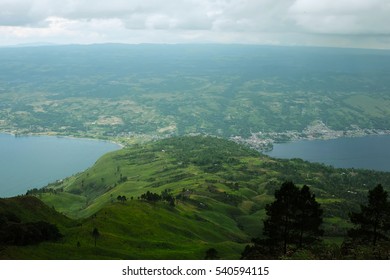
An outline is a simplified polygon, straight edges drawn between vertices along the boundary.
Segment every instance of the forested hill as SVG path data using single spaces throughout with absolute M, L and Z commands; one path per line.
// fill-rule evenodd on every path
M 220 258 L 238 259 L 246 246 L 254 237 L 261 237 L 263 233 L 263 221 L 266 217 L 265 206 L 273 201 L 275 191 L 286 181 L 292 181 L 299 187 L 308 185 L 323 209 L 323 229 L 325 243 L 340 245 L 350 226 L 349 213 L 360 209 L 358 204 L 366 202 L 368 190 L 380 183 L 389 191 L 390 173 L 350 169 L 337 169 L 319 164 L 310 163 L 300 160 L 279 160 L 270 158 L 244 146 L 220 138 L 199 136 L 166 139 L 126 148 L 103 156 L 94 166 L 84 172 L 42 189 L 29 191 L 29 196 L 0 201 L 1 205 L 15 205 L 2 213 L 14 212 L 17 216 L 35 215 L 36 220 L 47 221 L 59 229 L 59 235 L 53 240 L 39 242 L 31 247 L 3 245 L 0 258 L 55 258 L 108 259 L 112 258 L 133 259 L 203 259 L 207 250 L 216 249 Z M 28 208 L 29 204 L 39 205 L 32 196 L 37 197 L 50 207 L 50 211 Z M 48 215 L 55 209 L 74 220 L 68 221 L 60 214 Z M 8 220 L 14 216 L 6 214 Z M 22 215 L 18 212 L 25 209 Z

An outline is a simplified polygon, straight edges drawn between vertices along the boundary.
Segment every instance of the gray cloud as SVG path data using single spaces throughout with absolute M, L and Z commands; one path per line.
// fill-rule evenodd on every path
M 40 17 L 33 14 L 31 14 L 32 1 L 13 1 L 7 0 L 9 1 L 0 1 L 0 25 L 7 26 L 17 26 L 29 24 L 29 23 L 39 21 Z
M 377 39 L 377 47 L 386 47 L 390 34 L 390 0 L 220 0 L 92 0 L 0 0 L 0 34 L 9 41 L 0 38 L 0 45 L 20 40 L 32 40 L 36 37 L 51 41 L 60 40 L 63 44 L 65 39 L 72 43 L 95 43 L 110 41 L 135 43 L 144 41 L 153 43 L 164 42 L 174 43 L 189 42 L 261 43 L 300 45 L 319 45 L 364 46 L 365 42 L 370 46 L 374 46 Z
M 347 35 L 358 34 L 386 34 L 390 35 L 390 2 L 385 0 L 336 0 L 320 1 L 298 0 L 290 7 L 289 11 L 291 16 L 299 27 L 308 32 L 324 34 L 343 34 Z

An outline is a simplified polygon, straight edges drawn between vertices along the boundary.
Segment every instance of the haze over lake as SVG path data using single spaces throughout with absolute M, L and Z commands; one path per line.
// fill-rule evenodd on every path
M 42 187 L 49 183 L 82 171 L 91 166 L 99 157 L 108 152 L 119 149 L 118 145 L 109 142 L 84 139 L 67 138 L 43 136 L 36 136 L 16 137 L 12 135 L 4 134 L 0 134 L 0 197 L 6 197 L 23 194 L 29 189 L 36 187 Z
M 380 171 L 390 171 L 390 135 L 374 135 L 370 136 L 351 138 L 341 138 L 329 140 L 305 140 L 278 144 L 274 144 L 274 149 L 266 154 L 272 157 L 289 159 L 294 158 L 300 158 L 312 162 L 317 162 L 343 168 L 357 168 L 370 169 Z

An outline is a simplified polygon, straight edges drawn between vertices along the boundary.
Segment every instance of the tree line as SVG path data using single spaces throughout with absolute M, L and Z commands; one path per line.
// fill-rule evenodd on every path
M 165 189 L 160 194 L 148 191 L 142 194 L 138 197 L 139 200 L 143 200 L 149 202 L 154 202 L 163 201 L 167 202 L 171 206 L 175 206 L 175 202 L 176 200 L 173 194 L 171 189 Z M 127 201 L 127 197 L 124 195 L 117 195 L 117 200 L 123 204 Z M 133 196 L 129 199 L 133 200 Z
M 174 207 L 175 205 L 175 198 L 173 195 L 171 190 L 170 189 L 166 189 L 161 192 L 161 195 L 148 191 L 140 196 L 141 201 L 142 200 L 145 200 L 151 202 L 164 201 L 168 202 L 169 205 Z

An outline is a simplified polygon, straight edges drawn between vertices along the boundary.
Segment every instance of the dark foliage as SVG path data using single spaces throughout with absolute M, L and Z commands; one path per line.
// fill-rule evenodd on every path
M 322 236 L 324 232 L 320 228 L 322 221 L 322 217 L 323 211 L 320 207 L 320 204 L 315 201 L 315 195 L 311 193 L 309 187 L 305 185 L 301 189 L 297 199 L 297 210 L 295 224 L 294 226 L 296 230 L 295 237 L 297 243 L 299 248 L 303 247 L 306 244 L 311 244 L 316 241 L 318 237 Z
M 242 254 L 243 258 L 276 258 L 282 255 L 288 254 L 290 250 L 294 251 L 299 249 L 308 247 L 318 240 L 324 234 L 320 228 L 322 221 L 322 209 L 320 209 L 320 205 L 316 202 L 314 194 L 311 193 L 309 187 L 305 186 L 300 189 L 291 182 L 284 182 L 280 189 L 275 191 L 275 200 L 273 203 L 266 205 L 266 212 L 268 217 L 264 222 L 264 234 L 267 239 L 256 239 L 253 246 L 248 246 Z
M 117 200 L 123 204 L 127 201 L 127 197 L 123 195 L 121 196 L 122 195 L 118 195 Z
M 348 231 L 348 238 L 344 241 L 343 246 L 344 254 L 354 258 L 373 258 L 375 259 L 390 258 L 390 203 L 388 200 L 388 193 L 383 188 L 380 184 L 368 192 L 368 204 L 360 206 L 360 212 L 352 212 L 350 215 L 350 220 L 356 226 Z
M 159 194 L 148 191 L 140 196 L 141 199 L 144 200 L 151 202 L 164 201 L 168 202 L 170 206 L 175 206 L 175 198 L 171 192 L 171 190 L 169 189 L 165 189 L 159 196 Z
M 19 218 L 12 213 L 0 213 L 0 244 L 9 245 L 24 246 L 28 245 L 37 244 L 44 241 L 55 241 L 61 238 L 62 236 L 58 229 L 55 225 L 42 221 L 35 222 L 21 223 Z
M 368 243 L 372 246 L 376 246 L 379 240 L 389 240 L 390 222 L 390 203 L 388 200 L 388 194 L 380 184 L 376 187 L 368 192 L 368 205 L 361 205 L 361 210 L 359 213 L 353 212 L 350 216 L 351 221 L 356 227 L 350 230 L 347 234 L 353 239 L 361 242 Z
M 147 192 L 141 195 L 140 197 L 143 201 L 144 200 L 152 202 L 156 202 L 161 200 L 161 196 L 159 194 L 150 192 L 151 191 L 147 191 Z
M 208 249 L 205 253 L 205 259 L 208 260 L 212 260 L 219 259 L 218 252 L 215 248 L 212 248 Z
M 284 182 L 279 190 L 275 191 L 275 200 L 273 203 L 266 205 L 266 212 L 268 217 L 264 222 L 264 235 L 266 236 L 271 247 L 282 250 L 283 254 L 287 254 L 287 248 L 289 244 L 299 248 L 314 242 L 323 233 L 319 228 L 322 222 L 322 211 L 319 205 L 315 200 L 315 196 L 311 194 L 308 187 L 304 186 L 301 190 L 291 182 Z
M 244 249 L 244 250 L 241 254 L 241 259 L 251 260 L 268 259 L 274 259 L 276 258 L 275 253 L 273 249 L 273 247 L 269 246 L 269 242 L 268 242 L 264 239 L 257 238 L 252 240 L 252 245 L 247 245 Z

